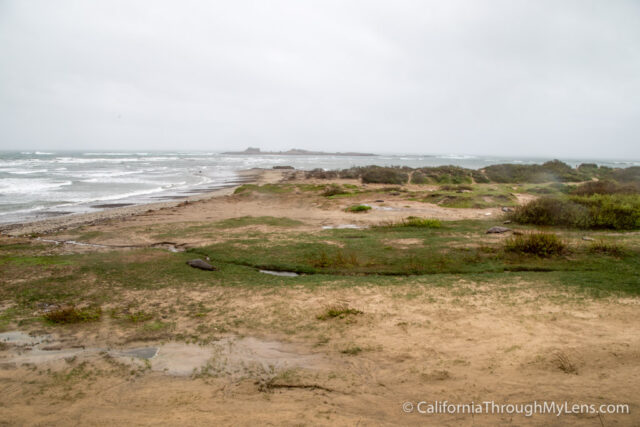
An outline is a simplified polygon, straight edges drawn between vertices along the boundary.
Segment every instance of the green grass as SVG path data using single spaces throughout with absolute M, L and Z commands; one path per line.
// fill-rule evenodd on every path
M 168 288 L 184 291 L 214 287 L 265 287 L 276 291 L 281 287 L 291 287 L 292 279 L 260 274 L 258 268 L 304 273 L 295 279 L 295 285 L 312 288 L 322 286 L 388 286 L 421 284 L 425 286 L 453 286 L 461 280 L 492 286 L 524 281 L 558 288 L 580 290 L 594 296 L 614 294 L 640 295 L 640 238 L 630 233 L 613 238 L 601 232 L 589 232 L 597 240 L 597 246 L 581 240 L 583 234 L 578 231 L 553 229 L 568 247 L 568 256 L 532 256 L 526 251 L 505 250 L 503 241 L 484 234 L 487 228 L 501 223 L 493 220 L 443 221 L 439 228 L 415 226 L 382 227 L 360 230 L 325 230 L 312 233 L 290 233 L 282 240 L 282 233 L 253 232 L 251 237 L 233 238 L 183 253 L 172 253 L 156 249 L 143 249 L 51 255 L 52 246 L 36 244 L 0 245 L 0 301 L 11 301 L 15 306 L 0 313 L 0 328 L 31 319 L 42 319 L 36 315 L 38 303 L 52 303 L 82 307 L 117 303 L 126 307 L 128 302 L 119 300 L 126 290 L 154 290 Z M 165 329 L 170 327 L 134 310 L 130 320 L 148 330 Z M 189 268 L 184 261 L 207 256 L 219 270 L 212 273 Z M 422 244 L 399 248 L 390 247 L 388 242 L 403 239 L 419 240 Z M 194 316 L 203 311 L 195 307 Z M 534 231 L 530 226 L 522 229 Z
M 514 252 L 527 255 L 533 255 L 541 257 L 547 257 L 555 255 L 560 255 L 567 250 L 567 246 L 556 234 L 550 233 L 528 233 L 526 234 L 513 236 L 506 240 L 505 245 L 505 251 L 510 252 Z
M 490 185 L 482 184 L 477 184 L 473 185 L 444 185 L 434 192 L 415 192 L 410 195 L 410 199 L 439 205 L 444 207 L 459 208 L 487 208 L 507 206 L 517 206 L 517 201 L 516 197 L 512 195 L 513 190 L 507 186 L 494 184 Z
M 348 306 L 338 306 L 334 307 L 330 307 L 326 309 L 323 313 L 317 316 L 317 320 L 327 320 L 336 318 L 343 319 L 348 316 L 357 315 L 363 314 L 363 312 L 359 310 L 347 307 Z
M 367 205 L 351 205 L 345 209 L 347 212 L 358 213 L 366 212 L 372 209 L 372 207 Z
M 266 194 L 279 194 L 292 192 L 294 188 L 292 185 L 268 184 L 261 185 L 251 184 L 245 184 L 240 186 L 234 190 L 234 194 L 249 194 L 253 192 L 261 193 Z
M 100 320 L 102 311 L 99 307 L 76 308 L 75 306 L 71 306 L 53 310 L 43 315 L 44 319 L 50 323 L 55 324 L 69 324 L 90 322 L 94 322 Z
M 403 227 L 424 228 L 442 228 L 442 223 L 440 220 L 436 219 L 421 218 L 413 216 L 410 216 L 398 222 L 390 222 L 384 223 L 376 227 L 379 228 L 399 228 Z
M 628 251 L 623 245 L 613 242 L 608 242 L 604 240 L 600 240 L 595 242 L 594 242 L 589 246 L 588 251 L 593 254 L 601 254 L 619 257 L 626 255 Z
M 296 227 L 302 225 L 303 223 L 299 221 L 284 217 L 261 216 L 257 217 L 249 216 L 244 216 L 220 221 L 214 224 L 215 227 L 220 228 L 236 228 L 255 225 L 265 225 L 275 227 Z

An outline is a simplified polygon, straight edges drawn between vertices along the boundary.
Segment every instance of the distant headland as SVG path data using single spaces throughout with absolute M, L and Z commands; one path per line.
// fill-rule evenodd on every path
M 243 151 L 231 151 L 222 153 L 222 154 L 241 155 L 304 155 L 327 156 L 375 156 L 375 154 L 369 153 L 347 152 L 330 152 L 312 151 L 301 149 L 291 149 L 287 151 L 263 151 L 259 148 L 250 147 Z

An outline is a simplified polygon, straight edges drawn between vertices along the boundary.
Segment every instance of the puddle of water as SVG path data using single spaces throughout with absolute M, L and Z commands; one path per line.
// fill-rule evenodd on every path
M 173 342 L 154 347 L 137 347 L 125 349 L 81 348 L 61 348 L 61 344 L 50 335 L 32 336 L 19 331 L 0 333 L 0 340 L 13 345 L 2 361 L 18 364 L 29 363 L 38 365 L 76 356 L 80 357 L 94 355 L 104 352 L 125 362 L 138 364 L 145 360 L 149 361 L 152 370 L 176 376 L 186 376 L 199 372 L 209 372 L 230 376 L 234 378 L 250 375 L 269 375 L 283 369 L 294 368 L 317 369 L 328 369 L 322 355 L 306 352 L 296 345 L 273 341 L 262 340 L 251 337 L 239 338 L 235 337 L 225 338 L 205 346 Z
M 190 375 L 206 366 L 207 364 L 214 355 L 214 349 L 210 346 L 200 346 L 195 344 L 173 343 L 168 343 L 159 347 L 156 355 L 150 360 L 151 364 L 152 370 L 164 372 L 170 375 L 181 376 L 185 376 Z
M 322 226 L 322 229 L 328 230 L 331 229 L 361 229 L 366 228 L 353 224 L 342 224 L 340 225 L 334 226 L 328 225 L 330 226 Z
M 32 336 L 23 332 L 19 331 L 12 331 L 8 332 L 0 333 L 0 342 L 2 342 L 16 346 L 34 346 L 43 343 L 47 342 L 51 342 L 52 338 L 51 335 L 42 335 Z
M 158 351 L 158 347 L 144 347 L 142 348 L 136 348 L 123 351 L 119 352 L 114 352 L 114 356 L 115 355 L 123 357 L 128 357 L 144 359 L 151 359 L 157 355 Z
M 283 277 L 295 277 L 299 276 L 299 274 L 294 272 L 284 271 L 261 270 L 260 270 L 258 271 L 261 273 Z
M 106 245 L 87 243 L 83 242 L 79 242 L 72 240 L 61 240 L 47 239 L 39 238 L 39 237 L 35 239 L 43 242 L 52 243 L 53 243 L 57 245 L 60 244 L 67 244 L 79 246 L 83 246 L 101 248 L 106 248 L 110 247 Z

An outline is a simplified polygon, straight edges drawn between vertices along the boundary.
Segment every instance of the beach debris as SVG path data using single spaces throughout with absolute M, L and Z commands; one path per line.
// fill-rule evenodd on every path
M 384 201 L 385 200 L 379 199 L 374 201 L 377 203 L 383 203 Z
M 191 267 L 203 270 L 210 271 L 214 271 L 217 269 L 214 267 L 205 261 L 204 261 L 200 259 L 195 259 L 187 261 L 187 265 L 191 266 Z
M 295 272 L 287 271 L 283 271 L 263 270 L 262 269 L 258 271 L 261 273 L 266 274 L 283 277 L 295 277 L 299 276 L 299 274 Z
M 35 305 L 39 311 L 43 313 L 48 313 L 52 311 L 54 311 L 60 308 L 59 304 L 43 302 L 39 302 Z
M 587 241 L 595 241 L 595 239 L 587 236 L 583 236 L 582 239 L 582 240 Z
M 513 209 L 509 207 L 503 207 L 501 208 L 502 212 L 508 213 L 509 212 L 513 212 Z
M 507 232 L 512 231 L 510 228 L 498 226 L 495 226 L 490 228 L 485 232 L 488 234 L 499 234 Z

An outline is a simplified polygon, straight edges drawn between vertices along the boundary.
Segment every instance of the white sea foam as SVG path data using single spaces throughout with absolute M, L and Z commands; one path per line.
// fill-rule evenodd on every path
M 60 182 L 44 179 L 27 179 L 8 178 L 0 180 L 0 194 L 6 195 L 9 194 L 25 194 L 47 192 L 55 190 L 72 184 L 72 181 L 64 181 Z

